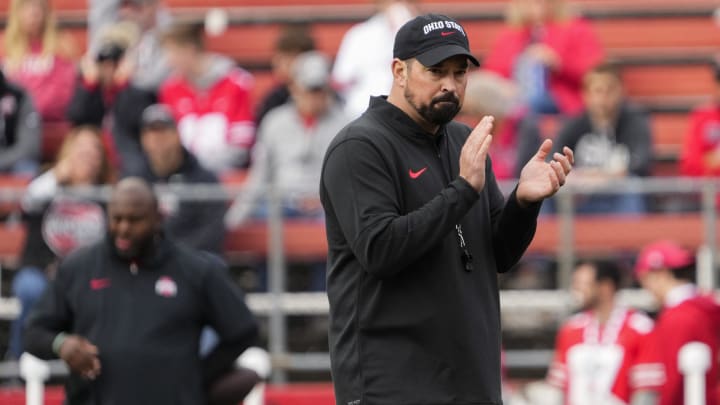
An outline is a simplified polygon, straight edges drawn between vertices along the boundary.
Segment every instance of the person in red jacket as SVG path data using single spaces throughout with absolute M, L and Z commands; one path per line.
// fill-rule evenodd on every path
M 707 346 L 711 353 L 711 365 L 706 375 L 706 405 L 714 405 L 718 404 L 715 392 L 718 381 L 718 358 L 720 342 L 720 305 L 711 297 L 700 294 L 693 283 L 695 268 L 695 260 L 690 252 L 671 241 L 658 241 L 643 248 L 636 263 L 635 274 L 642 287 L 648 291 L 661 303 L 662 307 L 642 360 L 632 371 L 633 377 L 642 391 L 653 397 L 655 401 L 643 403 L 655 403 L 661 405 L 684 405 L 684 391 L 683 378 L 678 365 L 678 355 L 681 348 L 689 342 L 699 342 Z
M 603 59 L 603 50 L 589 23 L 569 12 L 563 0 L 513 0 L 508 9 L 507 15 L 508 25 L 501 30 L 484 62 L 484 68 L 498 73 L 508 78 L 516 80 L 523 90 L 526 101 L 533 111 L 541 113 L 559 113 L 570 115 L 580 112 L 584 108 L 581 95 L 583 75 Z
M 170 25 L 161 35 L 161 42 L 174 74 L 161 87 L 159 93 L 159 102 L 170 107 L 178 124 L 183 146 L 194 155 L 203 166 L 216 174 L 237 167 L 247 166 L 250 148 L 253 144 L 255 135 L 255 127 L 250 96 L 253 79 L 249 73 L 237 67 L 231 59 L 205 51 L 202 25 L 181 22 Z
M 720 65 L 715 64 L 715 73 L 716 86 L 714 90 L 714 99 L 711 104 L 700 106 L 693 111 L 690 117 L 690 123 L 684 139 L 684 144 L 680 160 L 680 173 L 685 176 L 720 176 Z
M 65 109 L 70 102 L 76 70 L 75 61 L 77 54 L 77 45 L 69 33 L 60 31 L 57 27 L 52 2 L 45 0 L 13 0 L 2 2 L 9 7 L 6 27 L 0 49 L 0 57 L 4 72 L 9 80 L 23 87 L 31 96 L 34 104 L 41 117 L 43 122 L 55 122 L 64 120 Z

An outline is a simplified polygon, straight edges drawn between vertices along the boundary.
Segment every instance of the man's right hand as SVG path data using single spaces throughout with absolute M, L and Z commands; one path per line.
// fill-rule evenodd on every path
M 68 366 L 72 371 L 92 380 L 100 374 L 101 368 L 98 356 L 99 352 L 97 347 L 81 336 L 75 335 L 68 335 L 64 340 L 59 351 L 59 357 L 66 362 Z
M 492 136 L 490 133 L 492 129 L 494 118 L 491 116 L 485 116 L 475 128 L 468 137 L 461 151 L 459 165 L 459 175 L 467 181 L 478 192 L 482 190 L 485 184 L 485 177 L 486 161 L 489 148 L 492 142 Z

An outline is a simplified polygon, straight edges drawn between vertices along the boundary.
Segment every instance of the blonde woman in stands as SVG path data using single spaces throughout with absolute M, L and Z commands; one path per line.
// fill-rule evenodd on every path
M 13 294 L 20 300 L 21 310 L 19 317 L 12 323 L 8 357 L 16 360 L 23 351 L 22 336 L 22 325 L 28 312 L 43 292 L 48 282 L 46 277 L 52 273 L 58 259 L 81 247 L 100 239 L 106 232 L 103 207 L 98 202 L 74 193 L 78 188 L 112 183 L 114 177 L 102 139 L 100 130 L 92 126 L 81 126 L 71 130 L 59 150 L 57 164 L 31 182 L 21 202 L 22 215 L 28 230 L 28 234 L 22 256 L 20 269 L 13 279 L 12 288 Z
M 63 120 L 66 107 L 70 100 L 75 74 L 75 46 L 69 35 L 60 33 L 57 28 L 53 11 L 48 0 L 11 0 L 7 24 L 4 37 L 3 48 L 0 53 L 5 73 L 10 80 L 19 84 L 29 92 L 44 122 Z
M 520 86 L 528 106 L 534 111 L 540 113 L 559 113 L 567 115 L 577 113 L 582 110 L 583 104 L 581 94 L 583 75 L 603 59 L 603 51 L 597 37 L 589 23 L 571 11 L 564 0 L 512 0 L 507 10 L 507 26 L 500 31 L 484 63 L 484 68 L 515 80 Z

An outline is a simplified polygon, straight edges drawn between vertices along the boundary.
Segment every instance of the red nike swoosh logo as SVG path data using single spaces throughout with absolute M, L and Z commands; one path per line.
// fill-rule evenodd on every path
M 451 31 L 447 32 L 443 31 L 441 32 L 441 36 L 447 36 L 455 34 L 455 31 Z
M 110 279 L 108 278 L 100 278 L 98 279 L 91 279 L 90 282 L 90 286 L 92 290 L 98 290 L 102 289 L 107 288 L 110 286 Z
M 416 179 L 424 173 L 427 169 L 427 167 L 425 167 L 415 172 L 411 170 L 413 169 L 409 169 L 409 175 L 411 179 Z

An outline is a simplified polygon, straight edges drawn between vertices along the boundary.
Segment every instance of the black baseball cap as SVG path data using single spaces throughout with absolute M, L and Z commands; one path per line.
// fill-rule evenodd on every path
M 141 118 L 141 127 L 144 129 L 155 129 L 176 128 L 176 122 L 171 111 L 166 105 L 160 104 L 153 104 L 144 109 Z
M 425 14 L 414 18 L 401 27 L 395 38 L 393 57 L 403 60 L 415 58 L 425 66 L 433 66 L 451 57 L 458 55 L 465 55 L 474 65 L 479 66 L 478 60 L 470 53 L 468 40 L 465 30 L 457 21 L 447 16 L 438 14 Z

